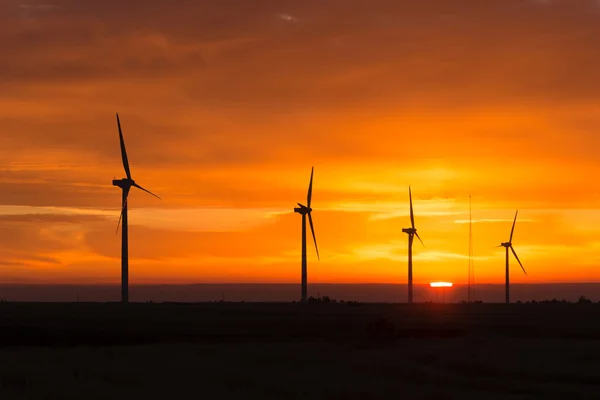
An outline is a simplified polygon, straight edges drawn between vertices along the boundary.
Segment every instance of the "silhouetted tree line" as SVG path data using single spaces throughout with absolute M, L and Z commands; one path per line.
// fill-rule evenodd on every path
M 564 299 L 559 300 L 555 298 L 551 300 L 546 300 L 538 301 L 534 300 L 523 303 L 519 301 L 516 303 L 521 304 L 592 304 L 593 302 L 589 299 L 582 295 L 581 295 L 576 302 L 568 301 Z
M 328 296 L 316 297 L 310 296 L 307 300 L 308 304 L 342 304 L 350 306 L 358 306 L 360 303 L 356 301 L 348 301 L 340 300 L 339 302 L 335 299 L 331 298 Z
M 546 300 L 538 301 L 534 300 L 523 302 L 519 300 L 515 304 L 593 304 L 592 300 L 588 299 L 583 295 L 581 295 L 576 302 L 568 301 L 564 299 L 559 300 L 555 298 L 551 300 Z M 484 303 L 480 300 L 470 303 L 480 304 Z M 462 301 L 462 304 L 469 304 L 465 301 Z M 600 303 L 600 301 L 597 302 Z

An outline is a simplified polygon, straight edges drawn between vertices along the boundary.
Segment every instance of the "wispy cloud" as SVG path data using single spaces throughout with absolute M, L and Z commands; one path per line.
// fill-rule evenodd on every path
M 72 216 L 83 215 L 107 217 L 111 217 L 114 215 L 114 211 L 110 210 L 104 210 L 88 208 L 51 207 L 38 207 L 14 205 L 0 205 L 0 216 L 9 216 L 32 215 L 63 215 Z
M 456 253 L 448 251 L 423 250 L 418 252 L 413 256 L 414 260 L 423 261 L 438 262 L 454 260 L 468 260 L 469 256 L 465 254 Z M 494 258 L 490 256 L 474 256 L 473 260 L 477 262 L 480 261 L 487 261 Z
M 511 224 L 514 220 L 515 219 L 482 218 L 478 218 L 480 219 L 475 219 L 471 220 L 467 219 L 454 220 L 453 222 L 457 224 L 467 224 L 472 222 L 473 223 L 488 223 L 507 222 L 511 222 Z M 519 219 L 516 221 L 520 223 L 523 222 L 536 222 L 536 220 L 534 219 L 529 219 L 525 218 L 523 219 Z
M 29 23 L 34 22 L 43 18 L 49 18 L 50 14 L 54 11 L 59 9 L 60 7 L 56 5 L 52 4 L 19 4 L 18 7 L 22 19 L 29 22 Z
M 352 251 L 353 254 L 360 259 L 385 259 L 399 262 L 407 258 L 401 253 L 401 249 L 406 245 L 402 242 L 397 241 L 395 242 L 366 245 Z
M 283 13 L 278 15 L 280 19 L 290 22 L 295 22 L 299 21 L 299 19 L 291 15 L 286 13 Z
M 262 224 L 270 223 L 272 217 L 281 213 L 272 209 L 238 209 L 226 208 L 168 209 L 134 209 L 129 209 L 130 223 L 161 229 L 172 229 L 201 232 L 206 231 L 220 232 L 227 231 L 245 231 Z M 95 221 L 86 217 L 97 217 L 116 221 L 119 216 L 119 210 L 110 210 L 83 208 L 52 207 L 10 206 L 0 206 L 0 221 L 9 222 L 35 222 L 47 221 L 78 222 Z
M 372 213 L 371 219 L 376 220 L 388 219 L 402 217 L 406 217 L 410 215 L 408 198 L 406 202 L 399 202 L 379 201 L 375 200 L 360 202 L 332 202 L 328 204 L 326 209 L 350 212 L 355 212 Z M 453 199 L 443 199 L 421 200 L 413 199 L 413 205 L 414 213 L 417 218 L 421 217 L 444 216 L 464 214 L 464 210 L 459 209 L 460 205 Z
M 18 7 L 22 9 L 31 10 L 39 10 L 44 11 L 53 10 L 59 8 L 57 5 L 51 4 L 19 4 Z

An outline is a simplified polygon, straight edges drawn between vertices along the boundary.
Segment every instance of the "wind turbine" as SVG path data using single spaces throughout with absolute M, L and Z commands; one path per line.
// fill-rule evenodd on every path
M 126 151 L 118 113 L 116 114 L 119 133 L 122 159 L 125 172 L 127 177 L 119 180 L 115 179 L 113 181 L 113 185 L 122 188 L 122 208 L 117 228 L 117 234 L 121 220 L 123 220 L 122 229 L 122 235 L 121 276 L 122 280 L 121 295 L 121 301 L 124 303 L 128 303 L 129 296 L 128 295 L 128 225 L 127 200 L 129 192 L 132 186 L 142 190 L 160 199 L 160 197 L 137 184 L 132 178 Z
M 301 299 L 302 303 L 307 301 L 307 267 L 306 244 L 306 220 L 307 214 L 318 258 L 320 260 L 313 223 L 311 215 L 312 210 L 311 206 L 312 190 L 314 167 L 312 167 L 310 180 L 307 197 L 307 206 L 297 203 L 299 207 L 294 208 L 294 212 L 298 213 L 302 215 L 302 255 L 301 274 L 302 276 Z
M 523 266 L 512 245 L 512 240 L 518 213 L 517 209 L 515 216 L 512 227 L 509 240 L 508 242 L 501 243 L 500 247 L 505 247 L 506 254 L 505 287 L 505 300 L 506 304 L 510 304 L 510 294 L 509 271 L 509 247 L 522 269 L 526 276 L 527 274 Z
M 409 185 L 410 214 L 411 224 L 411 228 L 406 228 L 402 229 L 402 232 L 407 233 L 409 241 L 408 244 L 408 303 L 411 304 L 413 303 L 413 285 L 412 262 L 412 248 L 414 237 L 415 235 L 423 245 L 424 245 L 415 228 L 413 208 L 412 199 L 411 189 Z

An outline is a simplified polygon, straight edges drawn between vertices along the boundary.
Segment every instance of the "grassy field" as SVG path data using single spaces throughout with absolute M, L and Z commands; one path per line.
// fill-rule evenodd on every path
M 0 310 L 0 399 L 93 399 L 202 397 L 207 398 L 299 399 L 456 398 L 490 399 L 545 398 L 570 399 L 599 398 L 600 392 L 600 304 L 526 304 L 509 306 L 486 304 L 459 305 L 441 304 L 396 305 L 368 304 L 353 306 L 342 304 L 249 304 L 237 303 L 181 304 L 65 304 L 1 303 Z

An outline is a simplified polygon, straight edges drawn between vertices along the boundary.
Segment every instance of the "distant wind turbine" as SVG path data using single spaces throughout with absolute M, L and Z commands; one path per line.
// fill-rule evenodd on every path
M 505 300 L 506 304 L 510 304 L 510 294 L 509 271 L 509 247 L 522 269 L 526 276 L 527 274 L 523 266 L 512 245 L 512 240 L 514 232 L 517 217 L 518 213 L 517 209 L 515 216 L 512 227 L 509 240 L 508 242 L 501 243 L 500 247 L 505 247 L 506 251 L 505 288 Z
M 314 167 L 312 167 L 310 180 L 307 197 L 307 206 L 298 203 L 299 207 L 294 208 L 294 212 L 298 213 L 302 215 L 302 268 L 301 275 L 302 273 L 301 302 L 307 302 L 307 267 L 306 244 L 306 218 L 307 214 L 318 258 L 320 260 L 311 213 L 313 211 L 311 207 L 312 190 Z
M 423 242 L 419 236 L 415 227 L 413 208 L 412 199 L 411 189 L 409 185 L 410 216 L 411 224 L 411 228 L 406 228 L 402 229 L 402 232 L 407 233 L 409 238 L 408 247 L 408 303 L 411 304 L 413 303 L 413 284 L 412 261 L 412 248 L 414 237 L 415 235 L 424 246 Z
M 118 113 L 116 114 L 119 133 L 122 159 L 125 172 L 127 177 L 119 180 L 113 179 L 113 185 L 122 188 L 122 208 L 117 228 L 117 234 L 121 220 L 123 220 L 122 229 L 122 264 L 121 268 L 122 276 L 121 301 L 124 303 L 128 303 L 129 298 L 128 293 L 128 214 L 127 197 L 132 186 L 142 190 L 160 199 L 160 197 L 140 186 L 132 179 L 126 151 Z

